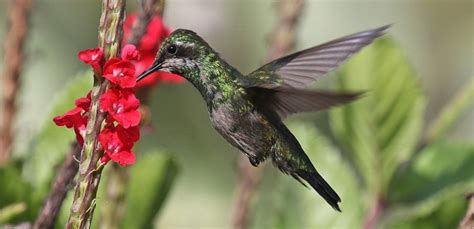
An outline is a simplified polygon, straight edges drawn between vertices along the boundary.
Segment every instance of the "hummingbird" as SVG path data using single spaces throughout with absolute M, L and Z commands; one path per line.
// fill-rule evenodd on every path
M 307 86 L 312 82 L 321 78 L 336 68 L 353 54 L 383 35 L 388 26 L 382 27 L 353 34 L 273 60 L 247 75 L 243 74 L 220 57 L 204 39 L 191 30 L 178 29 L 173 32 L 163 41 L 151 66 L 137 77 L 137 81 L 156 71 L 178 74 L 186 79 L 200 92 L 206 104 L 212 125 L 227 141 L 247 156 L 251 164 L 256 167 L 268 158 L 282 172 L 291 176 L 305 186 L 310 185 L 334 210 L 341 211 L 339 205 L 341 199 L 338 195 L 317 171 L 296 138 L 282 121 L 291 114 L 306 112 L 313 112 L 348 103 L 360 97 L 362 92 L 336 92 L 308 90 Z

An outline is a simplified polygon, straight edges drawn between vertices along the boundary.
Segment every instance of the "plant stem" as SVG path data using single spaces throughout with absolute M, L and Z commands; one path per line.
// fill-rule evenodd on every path
M 139 42 L 143 36 L 147 32 L 147 28 L 150 21 L 156 14 L 162 16 L 166 0 L 140 0 L 139 3 L 140 7 L 139 8 L 139 14 L 135 23 L 132 29 L 132 33 L 129 40 L 127 42 L 134 45 L 138 47 L 139 46 Z
M 466 198 L 468 202 L 468 206 L 465 217 L 464 217 L 459 226 L 459 229 L 470 229 L 474 228 L 474 193 L 469 193 Z
M 125 204 L 126 190 L 129 184 L 130 171 L 129 167 L 121 167 L 115 164 L 110 169 L 107 175 L 107 181 L 105 201 L 109 204 L 101 208 L 101 214 L 99 224 L 99 228 L 110 229 L 119 228 L 125 216 Z M 144 34 L 146 34 L 148 25 L 153 16 L 158 15 L 162 15 L 165 3 L 165 0 L 141 0 L 139 3 L 139 14 L 136 22 L 133 26 L 131 36 L 127 42 L 138 47 L 140 41 Z M 138 88 L 137 98 L 141 101 L 140 109 L 142 113 L 148 107 L 149 97 L 152 87 Z M 143 122 L 139 125 L 143 125 Z
M 14 141 L 13 127 L 14 123 L 14 118 L 16 114 L 16 100 L 21 84 L 20 80 L 21 68 L 25 58 L 23 54 L 23 50 L 28 31 L 28 22 L 32 5 L 32 0 L 17 0 L 15 1 L 10 1 L 8 12 L 8 26 L 9 30 L 7 34 L 4 46 L 5 50 L 4 58 L 5 62 L 4 64 L 3 81 L 2 83 L 3 87 L 2 99 L 3 111 L 2 121 L 0 131 L 0 167 L 6 164 L 9 160 L 11 156 L 11 148 Z
M 265 164 L 263 164 L 257 169 L 251 166 L 251 165 L 246 157 L 241 157 L 238 163 L 239 165 L 239 177 L 237 182 L 236 193 L 233 210 L 232 221 L 232 225 L 234 229 L 243 229 L 248 228 L 251 211 L 250 211 L 253 199 L 257 191 Z M 284 0 L 279 3 L 278 11 L 279 17 L 277 25 L 271 35 L 270 45 L 267 56 L 266 61 L 272 60 L 282 56 L 290 51 L 294 48 L 296 39 L 295 32 L 297 24 L 304 6 L 304 0 Z
M 367 229 L 376 229 L 385 211 L 386 207 L 386 205 L 383 197 L 379 195 L 375 198 L 368 214 L 366 217 L 364 227 L 362 228 Z
M 76 142 L 71 145 L 71 152 L 67 155 L 63 164 L 58 171 L 53 183 L 51 190 L 33 226 L 34 229 L 47 228 L 53 228 L 61 208 L 63 202 L 69 190 L 73 187 L 74 183 L 73 181 L 79 167 L 76 158 L 79 158 L 81 150 L 80 146 Z
M 126 190 L 128 186 L 130 173 L 128 167 L 121 167 L 117 164 L 113 164 L 108 172 L 107 177 L 105 199 L 106 204 L 101 207 L 99 224 L 99 228 L 108 229 L 118 229 L 121 225 L 124 218 L 126 209 L 125 202 L 126 194 Z
M 241 157 L 238 162 L 239 174 L 238 182 L 236 189 L 237 194 L 234 203 L 232 219 L 232 225 L 234 229 L 243 229 L 248 228 L 249 221 L 252 202 L 258 188 L 264 168 L 264 163 L 260 167 L 254 168 L 252 167 L 247 158 Z
M 102 80 L 99 76 L 95 76 L 94 85 L 91 91 L 91 105 L 87 130 L 81 156 L 79 167 L 79 175 L 75 190 L 74 200 L 71 207 L 70 216 L 67 224 L 67 228 L 75 229 L 78 228 L 90 228 L 95 207 L 95 199 L 101 176 L 103 165 L 99 161 L 103 154 L 103 150 L 98 142 L 98 138 L 105 116 L 105 114 L 99 110 L 99 99 L 109 86 L 108 81 Z M 120 50 L 121 43 L 123 32 L 123 26 L 125 0 L 103 0 L 102 11 L 99 28 L 99 45 L 103 50 L 106 59 L 116 57 Z
M 429 125 L 427 133 L 423 140 L 422 140 L 420 148 L 439 139 L 440 137 L 444 135 L 449 128 L 456 123 L 460 116 L 461 116 L 466 112 L 470 105 L 474 103 L 474 75 L 470 81 L 466 83 L 464 87 L 460 90 L 455 95 L 452 99 L 442 110 L 440 115 Z

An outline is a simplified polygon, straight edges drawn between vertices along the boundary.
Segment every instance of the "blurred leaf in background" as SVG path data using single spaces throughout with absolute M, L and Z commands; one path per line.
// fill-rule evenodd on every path
M 27 220 L 33 220 L 36 216 L 36 210 L 39 206 L 40 201 L 38 199 L 34 199 L 31 191 L 32 187 L 22 179 L 20 169 L 21 171 L 21 163 L 17 162 L 10 162 L 8 166 L 0 168 L 0 181 L 2 185 L 0 199 L 0 225 L 6 223 L 18 223 Z M 19 204 L 24 205 L 22 208 Z
M 144 154 L 131 169 L 131 182 L 127 191 L 126 206 L 127 204 L 126 216 L 122 228 L 126 229 L 141 228 L 152 228 L 155 220 L 163 206 L 176 180 L 179 170 L 179 166 L 173 157 L 166 153 L 156 150 Z
M 11 163 L 6 167 L 0 169 L 0 181 L 3 187 L 0 197 L 0 206 L 3 207 L 9 204 L 20 202 L 26 204 L 26 211 L 18 212 L 18 215 L 9 219 L 5 219 L 5 223 L 16 223 L 24 221 L 34 221 L 36 215 L 48 192 L 57 167 L 62 163 L 66 153 L 70 151 L 70 144 L 75 138 L 71 131 L 64 128 L 58 128 L 52 121 L 54 114 L 62 113 L 74 107 L 74 99 L 85 95 L 92 82 L 90 77 L 86 77 L 89 73 L 80 73 L 63 91 L 61 96 L 55 98 L 55 105 L 47 118 L 43 121 L 41 130 L 32 144 L 30 153 L 21 158 L 16 163 Z
M 422 152 L 415 152 L 421 144 L 425 101 L 415 74 L 403 53 L 393 39 L 387 37 L 379 40 L 349 61 L 340 71 L 336 83 L 338 89 L 346 91 L 368 90 L 366 97 L 350 105 L 332 110 L 330 114 L 330 124 L 336 139 L 341 142 L 346 150 L 344 155 L 347 160 L 353 163 L 354 167 L 361 178 L 365 202 L 367 207 L 365 211 L 365 228 L 375 228 L 382 220 L 387 227 L 400 228 L 414 228 L 420 225 L 443 226 L 443 228 L 454 228 L 462 217 L 465 202 L 462 197 L 464 193 L 474 188 L 474 173 L 470 172 L 474 159 L 472 144 L 440 142 L 429 145 Z M 444 207 L 451 209 L 447 211 L 442 209 Z
M 453 228 L 458 225 L 465 211 L 467 203 L 464 198 L 465 194 L 474 190 L 474 172 L 472 172 L 474 163 L 474 144 L 470 143 L 458 143 L 442 141 L 430 145 L 419 154 L 408 167 L 401 172 L 393 181 L 390 186 L 388 198 L 391 205 L 392 211 L 388 216 L 386 224 L 392 228 Z
M 130 185 L 126 190 L 126 196 L 125 217 L 124 221 L 119 223 L 120 227 L 125 229 L 144 228 L 152 228 L 174 185 L 179 171 L 179 167 L 175 159 L 168 153 L 156 149 L 145 153 L 137 153 L 137 162 L 131 167 L 130 180 Z M 93 223 L 92 228 L 96 228 L 100 219 L 101 208 L 108 207 L 108 203 L 103 201 L 106 194 L 105 182 L 104 185 L 99 186 L 97 197 L 97 206 L 95 210 L 96 215 L 93 219 Z M 72 202 L 72 197 L 70 194 L 65 201 L 55 228 L 63 228 L 68 218 L 70 209 L 69 208 Z M 104 175 L 101 179 L 106 180 L 108 173 L 104 173 Z
M 347 106 L 333 109 L 330 116 L 331 126 L 336 137 L 348 150 L 347 156 L 353 161 L 364 182 L 369 196 L 383 195 L 387 190 L 388 185 L 398 165 L 408 159 L 413 152 L 420 136 L 423 124 L 423 113 L 425 105 L 425 100 L 413 70 L 401 50 L 392 39 L 387 37 L 378 40 L 372 45 L 364 50 L 349 61 L 340 72 L 336 84 L 337 89 L 343 91 L 367 91 L 365 97 Z
M 45 195 L 49 188 L 52 177 L 55 175 L 55 168 L 61 164 L 65 156 L 70 150 L 72 141 L 75 140 L 74 132 L 65 128 L 58 128 L 53 121 L 53 117 L 58 114 L 62 114 L 74 107 L 74 100 L 78 98 L 86 96 L 92 85 L 92 72 L 84 72 L 76 75 L 64 89 L 60 96 L 53 98 L 55 104 L 52 108 L 50 113 L 44 121 L 40 130 L 33 143 L 29 154 L 25 156 L 25 162 L 22 174 L 23 178 L 29 182 L 41 195 Z

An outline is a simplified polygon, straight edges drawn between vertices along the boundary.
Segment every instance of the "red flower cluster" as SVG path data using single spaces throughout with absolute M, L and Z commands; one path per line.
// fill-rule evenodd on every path
M 106 154 L 100 160 L 105 163 L 111 160 L 123 165 L 133 164 L 135 160 L 135 155 L 132 150 L 134 144 L 140 137 L 138 125 L 142 116 L 138 110 L 140 104 L 131 88 L 145 86 L 151 86 L 159 82 L 179 83 L 185 80 L 181 77 L 174 74 L 159 72 L 152 74 L 137 84 L 135 78 L 148 68 L 153 62 L 160 45 L 166 37 L 170 34 L 170 30 L 164 25 L 161 17 L 156 16 L 151 19 L 145 35 L 139 41 L 139 49 L 132 45 L 124 45 L 122 49 L 121 58 L 115 58 L 105 61 L 104 54 L 100 48 L 86 50 L 79 52 L 78 57 L 85 63 L 91 66 L 95 74 L 109 80 L 112 86 L 100 97 L 99 108 L 107 113 L 106 124 L 99 136 L 99 140 Z M 74 129 L 78 143 L 83 146 L 91 103 L 90 91 L 86 97 L 80 98 L 75 101 L 76 107 L 62 115 L 53 118 L 56 125 Z M 137 18 L 136 14 L 131 14 L 126 19 L 124 25 L 124 41 L 129 39 L 133 25 Z
M 135 77 L 145 71 L 153 62 L 160 45 L 165 38 L 170 34 L 170 30 L 165 26 L 160 16 L 155 16 L 151 19 L 147 29 L 146 34 L 142 37 L 138 45 L 138 50 L 141 55 L 141 59 L 136 60 L 132 61 L 136 68 Z M 177 75 L 163 72 L 157 72 L 151 74 L 142 80 L 137 84 L 137 87 L 146 86 L 150 86 L 154 85 L 158 82 L 177 83 L 181 83 L 185 79 Z M 124 41 L 127 41 L 131 35 L 133 25 L 137 20 L 137 14 L 129 14 L 124 23 Z
M 105 163 L 111 160 L 116 162 L 123 166 L 135 163 L 135 155 L 132 150 L 134 144 L 140 137 L 138 126 L 141 118 L 141 114 L 138 110 L 140 103 L 131 89 L 136 85 L 135 74 L 135 66 L 131 61 L 138 61 L 140 57 L 137 49 L 132 45 L 125 45 L 121 54 L 121 58 L 113 58 L 107 61 L 104 60 L 104 55 L 100 49 L 91 49 L 79 52 L 78 56 L 80 60 L 91 66 L 96 74 L 101 75 L 111 82 L 111 87 L 101 97 L 99 103 L 99 108 L 103 111 L 107 112 L 106 124 L 99 136 L 99 140 L 106 154 L 101 158 L 101 162 Z M 54 118 L 54 122 L 59 126 L 64 126 L 74 129 L 78 143 L 82 145 L 84 140 L 91 102 L 90 92 L 86 97 L 77 99 L 75 103 L 76 107 L 69 111 L 65 114 Z

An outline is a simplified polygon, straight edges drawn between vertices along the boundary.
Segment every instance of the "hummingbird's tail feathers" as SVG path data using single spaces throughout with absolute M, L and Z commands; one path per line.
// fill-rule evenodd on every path
M 281 119 L 283 119 L 292 114 L 304 112 L 314 112 L 330 108 L 331 107 L 348 103 L 359 98 L 364 94 L 363 92 L 347 93 L 342 93 L 322 91 L 314 91 L 299 89 L 278 88 L 270 89 L 255 87 L 247 89 L 252 96 L 252 101 L 258 108 L 271 111 L 276 112 Z
M 267 88 L 283 87 L 288 88 L 296 88 L 300 89 L 308 87 L 309 83 L 319 79 L 336 68 L 352 55 L 371 43 L 377 38 L 383 35 L 389 25 L 361 32 L 330 41 L 326 43 L 297 52 L 273 61 L 256 70 L 248 75 L 245 84 L 249 87 L 255 86 Z
M 309 184 L 332 208 L 340 212 L 342 212 L 338 204 L 342 201 L 338 195 L 317 171 L 314 167 L 309 159 L 305 153 L 301 150 L 302 151 L 293 151 L 289 154 L 280 152 L 272 155 L 272 161 L 275 166 L 281 171 L 286 174 L 290 175 L 305 187 Z
M 295 172 L 298 177 L 300 177 L 310 184 L 318 193 L 320 195 L 336 210 L 340 212 L 341 212 L 341 210 L 338 205 L 341 201 L 340 197 L 338 195 L 323 178 L 319 173 L 315 170 L 311 172 L 301 169 L 299 169 L 295 171 Z M 298 178 L 297 180 L 301 182 Z M 295 177 L 295 175 L 291 176 Z
M 275 126 L 285 138 L 288 145 L 277 142 L 274 146 L 275 150 L 271 155 L 272 162 L 282 172 L 290 175 L 303 185 L 307 187 L 303 180 L 308 184 L 332 206 L 336 211 L 341 211 L 338 205 L 341 200 L 338 195 L 323 178 L 317 171 L 297 140 L 296 138 L 280 120 L 273 120 Z M 289 148 L 285 147 L 289 145 Z

